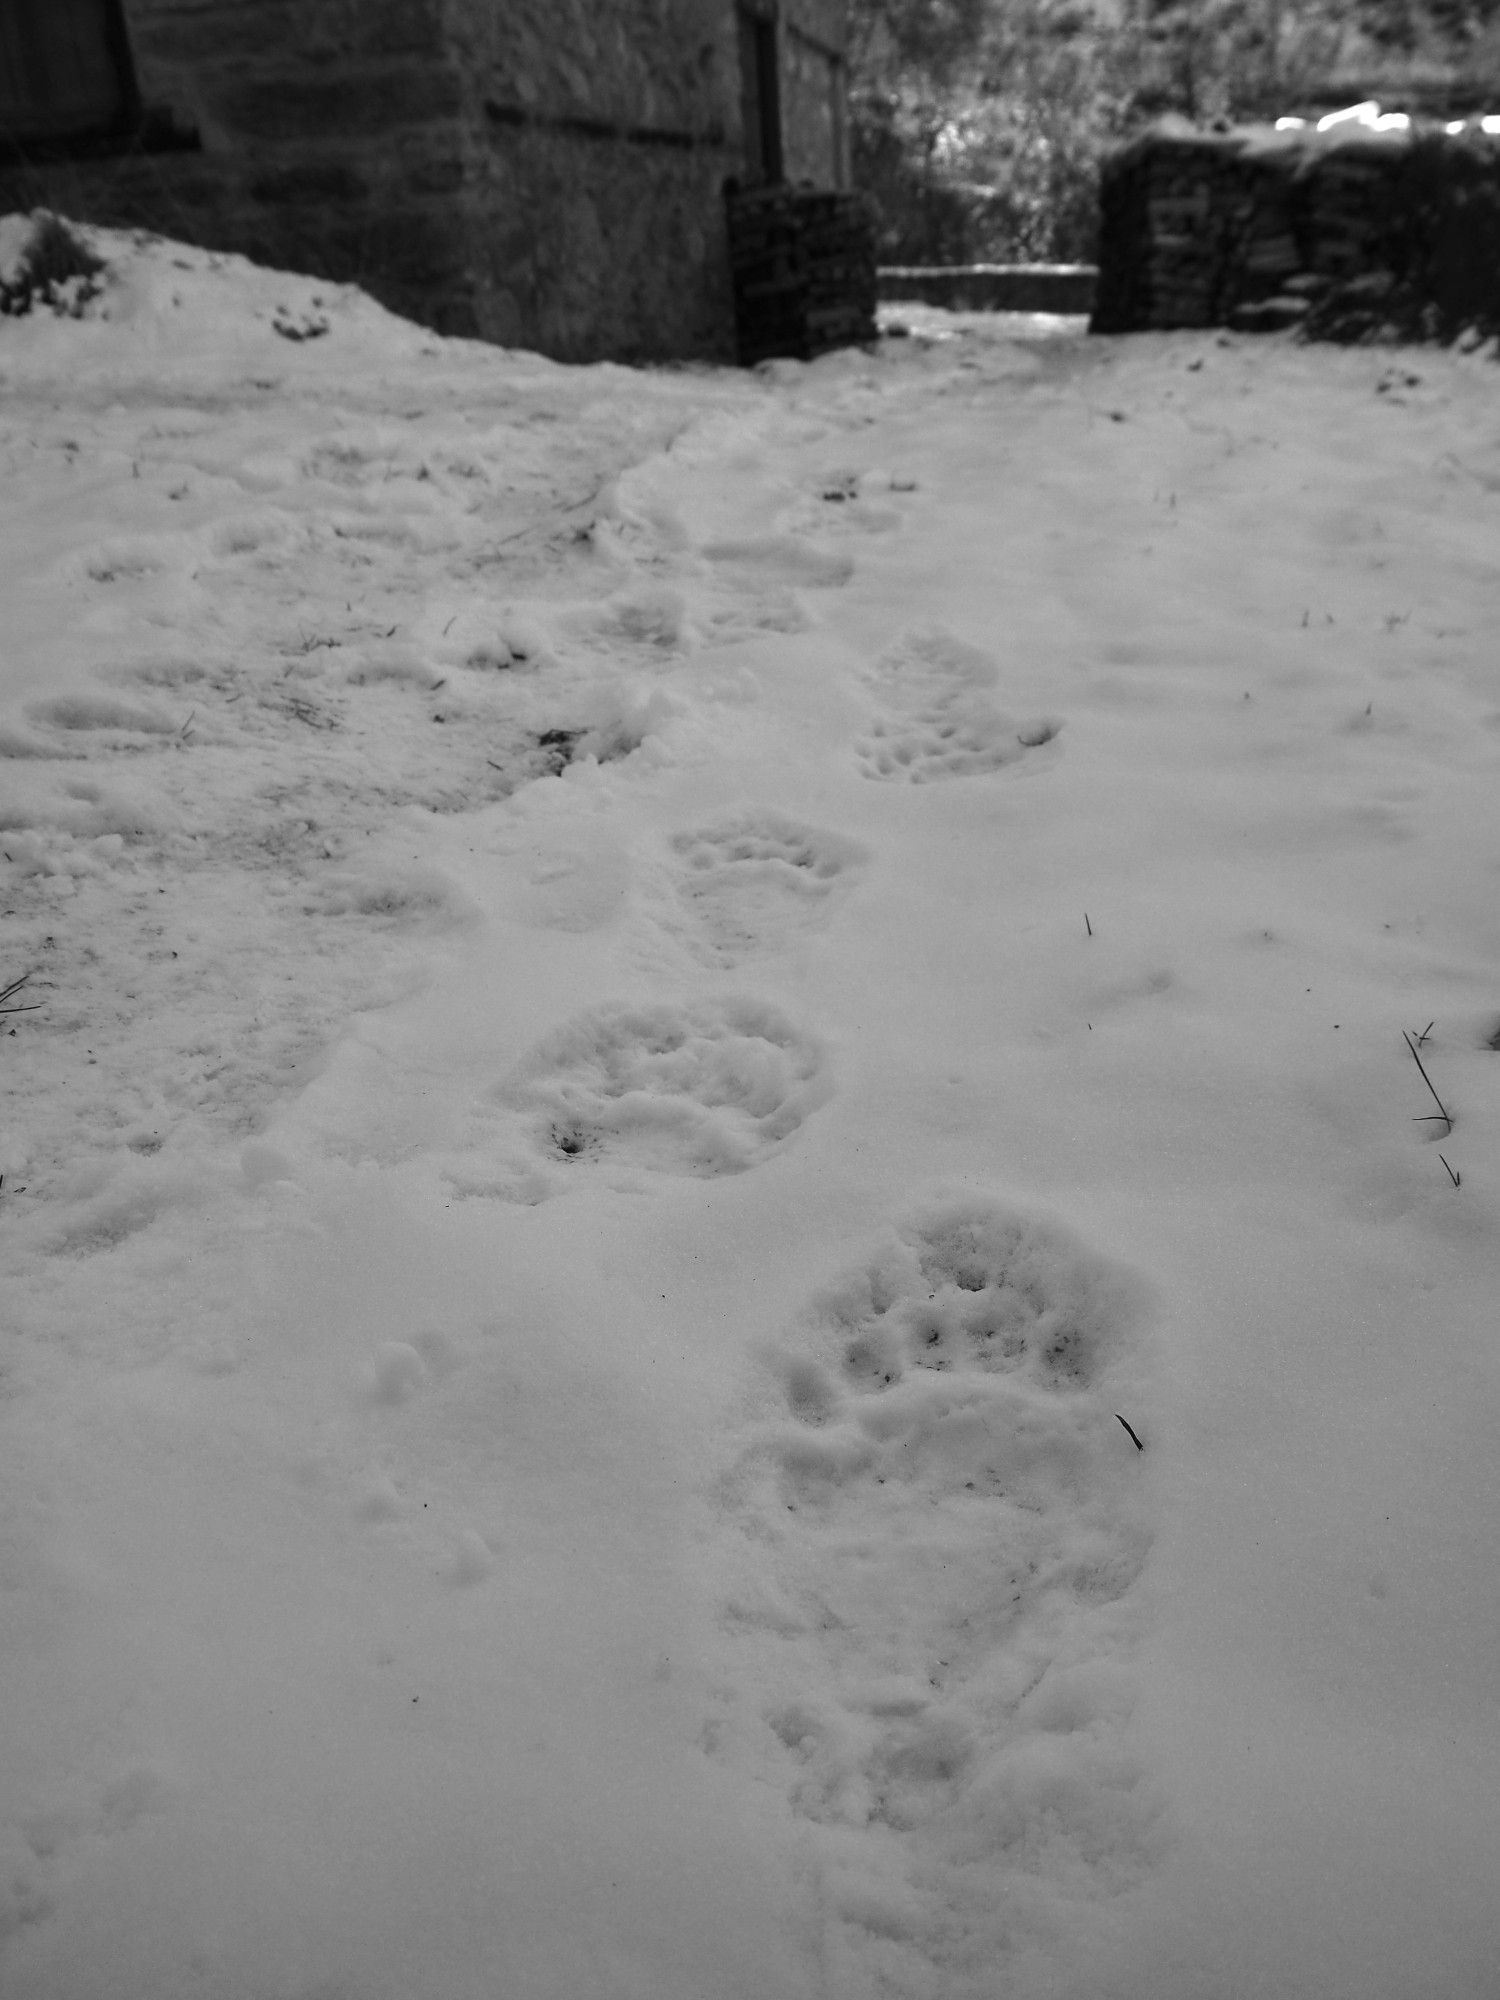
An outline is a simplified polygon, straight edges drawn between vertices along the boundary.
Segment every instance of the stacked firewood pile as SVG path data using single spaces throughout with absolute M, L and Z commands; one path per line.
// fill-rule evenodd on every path
M 1310 337 L 1346 341 L 1425 338 L 1450 340 L 1467 331 L 1500 333 L 1500 141 L 1480 130 L 1375 131 L 1355 126 L 1324 132 L 1251 128 L 1221 132 L 1152 131 L 1114 157 L 1102 183 L 1100 275 L 1091 327 L 1098 332 L 1221 325 L 1252 331 L 1298 326 Z
M 831 349 L 875 340 L 876 258 L 873 217 L 864 196 L 779 185 L 730 193 L 728 200 L 730 257 L 734 287 L 739 359 L 746 367 L 773 356 L 807 359 Z

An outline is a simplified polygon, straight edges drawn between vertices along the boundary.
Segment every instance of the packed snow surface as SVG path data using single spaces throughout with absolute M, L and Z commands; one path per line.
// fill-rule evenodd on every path
M 29 2000 L 1483 2000 L 1500 1965 L 1500 1363 L 1500 592 L 1500 371 L 1484 353 L 1311 350 L 1200 333 L 1090 342 L 1075 326 L 911 314 L 907 339 L 759 374 L 575 368 L 428 335 L 353 294 L 164 242 L 98 233 L 99 294 L 0 322 L 5 625 L 0 688 L 0 1258 L 0 1992 Z

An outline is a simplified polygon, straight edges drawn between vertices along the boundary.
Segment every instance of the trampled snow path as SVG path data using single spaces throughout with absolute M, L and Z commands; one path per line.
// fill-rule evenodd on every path
M 8 650 L 0 717 L 1 981 L 28 972 L 3 1071 L 0 1990 L 33 2000 L 194 1995 L 339 2000 L 802 2000 L 1487 1995 L 1495 1957 L 1495 1354 L 1497 700 L 1491 648 L 1500 446 L 1492 363 L 1215 341 L 1029 339 L 933 316 L 933 336 L 759 376 L 576 370 L 430 338 L 358 298 L 174 246 L 105 239 L 116 263 L 106 320 L 4 325 Z M 1421 1032 L 1445 1127 L 1400 1037 Z

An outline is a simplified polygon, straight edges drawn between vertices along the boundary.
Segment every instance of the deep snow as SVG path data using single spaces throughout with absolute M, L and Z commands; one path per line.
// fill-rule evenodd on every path
M 87 317 L 0 320 L 4 488 L 0 986 L 20 977 L 3 1052 L 0 1407 L 0 1993 L 23 2000 L 766 2000 L 1476 2000 L 1497 1990 L 1500 1791 L 1496 1281 L 1500 1271 L 1500 693 L 1494 653 L 1500 373 L 1485 354 L 1323 350 L 1197 334 L 1089 342 L 1076 326 L 908 312 L 907 340 L 756 374 L 575 369 L 432 336 L 347 293 L 164 242 L 94 233 L 111 275 Z

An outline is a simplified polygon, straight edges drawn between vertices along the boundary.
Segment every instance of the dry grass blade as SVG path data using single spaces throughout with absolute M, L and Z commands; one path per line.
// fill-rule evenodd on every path
M 15 1006 L 9 1006 L 5 1004 L 11 997 L 25 986 L 31 977 L 31 972 L 27 972 L 0 989 L 0 1014 L 11 1014 L 27 1011 L 38 1011 L 43 1003 L 25 1003 Z
M 1403 1037 L 1423 1078 L 1438 1108 L 1438 1113 L 1446 1125 L 1449 1132 L 1453 1131 L 1454 1122 L 1435 1089 L 1423 1065 L 1415 1043 L 1410 1033 L 1403 1031 Z M 1412 1122 L 1436 1122 L 1432 1116 L 1428 1116 Z

